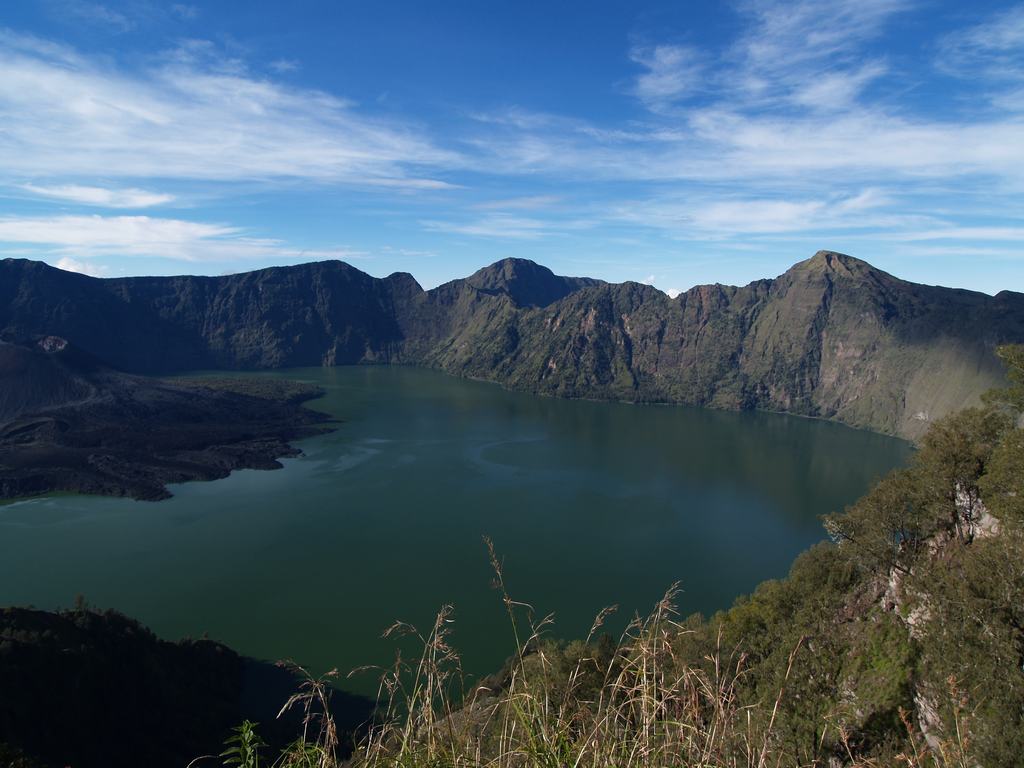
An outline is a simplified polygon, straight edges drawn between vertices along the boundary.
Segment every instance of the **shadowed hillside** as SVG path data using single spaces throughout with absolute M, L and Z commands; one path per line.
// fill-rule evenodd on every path
M 98 612 L 83 605 L 72 611 L 50 612 L 20 608 L 0 608 L 0 766 L 18 768 L 116 768 L 182 768 L 199 755 L 219 754 L 231 728 L 246 717 L 261 721 L 263 737 L 279 749 L 291 741 L 300 725 L 295 716 L 276 718 L 282 704 L 297 684 L 291 669 L 249 659 L 214 641 L 187 639 L 174 643 L 161 640 L 140 624 L 113 611 Z M 338 692 L 332 703 L 332 714 L 348 730 L 368 720 L 372 704 L 363 698 Z M 203 764 L 218 765 L 221 759 L 211 759 Z

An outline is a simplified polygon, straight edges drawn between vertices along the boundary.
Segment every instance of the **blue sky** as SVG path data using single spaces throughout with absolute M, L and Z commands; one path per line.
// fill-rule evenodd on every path
M 1024 3 L 863 0 L 693 2 L 311 1 L 194 2 L 39 0 L 0 8 L 0 256 L 28 257 L 96 275 L 219 273 L 338 257 L 376 276 L 408 270 L 427 288 L 509 255 L 533 259 L 560 273 L 649 282 L 669 292 L 712 281 L 739 284 L 774 275 L 823 248 L 848 252 L 909 280 L 987 291 L 1024 288 Z

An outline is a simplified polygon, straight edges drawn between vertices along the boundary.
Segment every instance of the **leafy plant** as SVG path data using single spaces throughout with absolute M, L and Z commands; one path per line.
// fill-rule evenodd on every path
M 240 768 L 260 768 L 259 750 L 266 746 L 256 732 L 256 724 L 246 719 L 242 724 L 233 729 L 233 733 L 225 742 L 226 749 L 219 755 L 224 758 L 223 766 L 236 766 Z

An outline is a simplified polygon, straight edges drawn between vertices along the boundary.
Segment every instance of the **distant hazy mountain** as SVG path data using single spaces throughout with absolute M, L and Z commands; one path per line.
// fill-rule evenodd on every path
M 1003 377 L 993 349 L 999 344 L 1024 341 L 1024 294 L 1003 292 L 996 296 L 905 282 L 850 256 L 822 251 L 773 280 L 760 280 L 743 287 L 701 285 L 673 299 L 653 287 L 635 283 L 609 284 L 592 279 L 561 277 L 530 261 L 509 259 L 425 292 L 408 273 L 377 279 L 339 261 L 273 268 L 232 276 L 97 279 L 58 270 L 37 262 L 7 259 L 0 263 L 0 335 L 19 338 L 56 335 L 115 368 L 135 373 L 162 373 L 209 368 L 238 369 L 359 363 L 398 363 L 434 366 L 455 374 L 490 379 L 514 388 L 561 396 L 686 403 L 728 408 L 760 408 L 828 418 L 909 437 L 918 436 L 932 419 L 964 406 Z

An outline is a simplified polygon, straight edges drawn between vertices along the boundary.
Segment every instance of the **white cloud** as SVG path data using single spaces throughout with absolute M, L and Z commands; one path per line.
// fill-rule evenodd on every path
M 110 28 L 118 32 L 127 32 L 134 28 L 135 24 L 128 17 L 101 4 L 84 0 L 64 0 L 61 6 L 61 12 L 66 13 L 78 19 L 94 25 Z
M 282 179 L 420 187 L 444 184 L 423 174 L 458 162 L 455 153 L 439 148 L 414 128 L 364 115 L 350 103 L 320 91 L 292 89 L 248 74 L 240 62 L 216 58 L 208 43 L 192 41 L 149 68 L 122 70 L 83 58 L 75 50 L 22 35 L 0 32 L 0 169 L 7 178 L 177 178 L 231 182 Z
M 912 0 L 747 0 L 739 4 L 739 10 L 748 22 L 746 31 L 737 45 L 737 53 L 750 71 L 765 77 L 788 77 L 795 71 L 826 60 L 833 65 L 852 55 L 864 42 L 878 36 L 892 16 L 910 9 Z
M 1017 5 L 996 14 L 986 21 L 963 29 L 949 35 L 941 42 L 937 64 L 940 69 L 954 75 L 975 79 L 980 76 L 1021 81 L 1024 77 L 1024 5 Z
M 295 60 L 281 58 L 270 62 L 269 66 L 274 71 L 280 74 L 288 73 L 297 71 L 301 68 L 299 62 Z
M 101 277 L 106 276 L 109 272 L 105 267 L 92 263 L 80 261 L 69 257 L 64 257 L 59 259 L 55 266 L 60 269 L 67 271 L 79 273 L 94 277 Z
M 618 220 L 665 230 L 675 236 L 695 236 L 716 239 L 765 234 L 791 233 L 812 230 L 854 230 L 908 224 L 911 219 L 880 214 L 879 210 L 888 204 L 888 198 L 878 190 L 868 189 L 853 195 L 800 199 L 785 199 L 727 198 L 705 203 L 686 198 L 681 200 L 650 200 L 621 205 L 609 214 Z
M 179 3 L 175 3 L 171 5 L 171 12 L 176 16 L 182 20 L 189 21 L 194 20 L 199 17 L 199 12 L 198 8 L 192 5 Z
M 518 216 L 502 213 L 494 213 L 472 221 L 464 222 L 425 220 L 419 223 L 428 231 L 442 232 L 488 238 L 506 239 L 535 239 L 543 237 L 564 234 L 593 227 L 596 222 L 585 219 L 543 219 Z
M 887 70 L 885 66 L 878 62 L 872 62 L 852 71 L 825 73 L 796 88 L 792 97 L 794 103 L 814 109 L 833 110 L 852 106 L 867 84 L 885 74 Z
M 630 56 L 633 61 L 648 69 L 636 79 L 635 94 L 651 108 L 660 108 L 693 92 L 699 85 L 703 67 L 698 54 L 694 49 L 677 45 L 658 45 L 650 47 L 637 47 L 632 50 Z
M 643 61 L 649 65 L 647 99 L 667 99 L 687 93 L 693 82 L 695 61 L 705 62 L 698 76 L 710 83 L 701 100 L 670 116 L 656 112 L 650 120 L 618 130 L 551 115 L 531 114 L 520 108 L 489 117 L 489 131 L 474 142 L 483 158 L 477 165 L 510 174 L 548 174 L 566 178 L 698 183 L 734 183 L 750 189 L 808 191 L 824 186 L 844 188 L 883 183 L 919 184 L 924 179 L 955 180 L 962 191 L 1024 185 L 1024 121 L 974 111 L 959 119 L 916 114 L 902 104 L 862 103 L 868 86 L 897 77 L 885 61 L 864 54 L 866 43 L 885 33 L 888 22 L 911 7 L 908 0 L 751 0 L 738 6 L 745 25 L 737 43 L 717 60 L 682 47 L 664 46 L 645 49 Z M 1020 89 L 999 95 L 1007 103 L 1021 102 Z
M 894 234 L 892 238 L 896 240 L 919 241 L 944 240 L 985 241 L 1009 241 L 1019 243 L 1024 242 L 1024 226 L 946 226 L 920 231 L 910 231 Z M 1024 248 L 1017 251 L 1024 256 Z
M 888 70 L 883 61 L 867 59 L 861 49 L 869 41 L 883 32 L 886 22 L 911 6 L 907 0 L 743 0 L 736 5 L 744 27 L 736 42 L 715 59 L 693 46 L 661 45 L 634 48 L 629 57 L 649 70 L 637 78 L 633 92 L 653 111 L 660 112 L 679 99 L 700 94 L 716 93 L 719 102 L 748 107 L 772 108 L 788 104 L 816 110 L 834 109 L 852 104 L 865 87 Z
M 862 108 L 795 115 L 752 112 L 722 104 L 688 110 L 684 121 L 671 126 L 656 124 L 626 137 L 595 134 L 576 128 L 492 134 L 477 140 L 479 168 L 506 174 L 543 174 L 568 179 L 595 179 L 694 182 L 735 182 L 755 186 L 800 185 L 804 188 L 899 181 L 917 182 L 926 177 L 949 180 L 985 176 L 1016 185 L 1024 184 L 1024 120 L 983 118 L 958 122 L 891 114 L 879 109 Z
M 230 226 L 139 216 L 64 215 L 47 217 L 0 217 L 0 242 L 43 245 L 74 254 L 111 254 L 144 255 L 187 260 L 200 260 L 202 255 L 194 250 L 210 244 L 230 243 L 241 235 L 240 230 Z
M 691 221 L 700 230 L 732 233 L 741 232 L 783 232 L 807 228 L 810 223 L 820 215 L 826 204 L 822 201 L 753 200 L 749 201 L 721 202 L 699 207 L 692 212 Z
M 345 248 L 323 249 L 298 249 L 276 239 L 252 237 L 234 226 L 141 216 L 99 216 L 66 215 L 45 217 L 19 217 L 11 216 L 0 218 L 0 242 L 35 246 L 40 254 L 69 259 L 69 264 L 93 266 L 80 259 L 111 256 L 146 257 L 192 262 L 219 261 L 246 259 L 301 259 L 309 261 L 338 258 L 347 259 L 366 257 L 365 252 Z
M 669 288 L 664 291 L 670 299 L 676 299 L 683 291 L 677 288 Z
M 879 59 L 867 44 L 886 33 L 890 22 L 910 6 L 909 0 L 738 0 L 740 31 L 734 44 L 717 50 L 674 45 L 634 48 L 629 56 L 644 68 L 630 92 L 649 108 L 639 120 L 599 122 L 514 107 L 470 114 L 461 127 L 443 123 L 456 153 L 419 126 L 375 118 L 369 108 L 320 91 L 297 89 L 253 73 L 238 59 L 225 58 L 212 43 L 194 40 L 130 70 L 49 42 L 0 32 L 0 182 L 55 199 L 107 207 L 140 208 L 173 201 L 160 193 L 164 179 L 294 187 L 309 183 L 348 184 L 406 193 L 437 191 L 430 201 L 457 200 L 448 171 L 468 171 L 486 179 L 486 189 L 526 190 L 520 196 L 466 204 L 461 210 L 419 209 L 415 215 L 428 231 L 495 239 L 536 240 L 608 222 L 618 236 L 626 226 L 652 228 L 674 238 L 763 241 L 842 229 L 851 237 L 948 241 L 1018 234 L 1020 192 L 1024 190 L 1024 90 L 1012 77 L 1024 28 L 1024 7 L 996 16 L 943 42 L 943 50 L 963 75 L 999 70 L 999 77 L 935 110 L 912 98 L 901 99 L 903 58 Z M 299 252 L 277 240 L 254 238 L 237 227 L 144 217 L 107 217 L 101 227 L 85 217 L 49 217 L 47 226 L 69 227 L 74 236 L 25 241 L 72 258 L 102 253 L 156 253 L 172 258 L 292 258 Z M 966 231 L 956 225 L 981 213 L 993 222 L 998 209 L 1007 225 Z M 24 234 L 26 220 L 0 222 Z
M 82 204 L 112 208 L 146 208 L 171 202 L 176 198 L 172 195 L 133 188 L 110 189 L 98 187 L 77 185 L 39 186 L 25 183 L 21 188 L 38 195 Z
M 474 207 L 478 209 L 489 210 L 532 210 L 548 208 L 561 202 L 561 198 L 553 195 L 533 195 L 519 197 L 494 200 L 478 203 Z
M 497 214 L 466 223 L 430 220 L 422 221 L 423 227 L 429 231 L 442 232 L 488 238 L 511 239 L 536 239 L 551 233 L 552 223 L 537 219 Z

